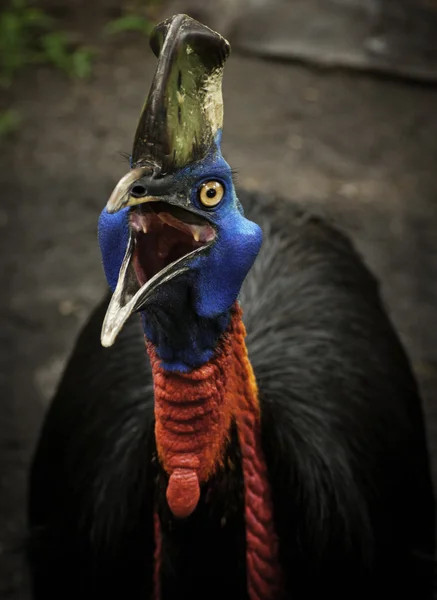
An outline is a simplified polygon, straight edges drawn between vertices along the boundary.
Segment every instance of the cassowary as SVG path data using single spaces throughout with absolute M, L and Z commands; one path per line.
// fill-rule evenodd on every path
M 182 14 L 157 25 L 150 42 L 158 60 L 156 74 L 135 135 L 130 172 L 119 182 L 99 220 L 99 239 L 105 272 L 112 294 L 92 315 L 79 338 L 44 423 L 31 470 L 28 553 L 34 600 L 162 600 L 185 599 L 309 600 L 331 596 L 337 600 L 413 598 L 419 600 L 431 598 L 434 546 L 434 505 L 420 397 L 410 365 L 381 301 L 377 284 L 346 237 L 319 218 L 300 212 L 288 202 L 253 193 L 236 195 L 232 171 L 221 154 L 223 68 L 230 46 L 221 36 Z

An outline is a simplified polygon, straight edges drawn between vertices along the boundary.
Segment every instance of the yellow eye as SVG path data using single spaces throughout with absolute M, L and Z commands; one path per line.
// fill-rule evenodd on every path
M 199 197 L 202 204 L 208 207 L 214 207 L 218 205 L 222 199 L 224 195 L 224 187 L 220 182 L 216 181 L 210 181 L 203 183 L 199 190 Z

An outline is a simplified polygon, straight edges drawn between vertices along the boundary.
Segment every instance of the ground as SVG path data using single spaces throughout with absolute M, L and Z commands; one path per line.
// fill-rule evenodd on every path
M 43 414 L 82 323 L 106 290 L 96 238 L 96 220 L 118 178 L 126 172 L 128 165 L 119 152 L 129 152 L 139 113 L 156 64 L 145 39 L 129 34 L 116 41 L 101 41 L 92 79 L 88 82 L 71 82 L 52 70 L 41 68 L 25 73 L 14 85 L 11 97 L 26 119 L 17 137 L 1 145 L 0 270 L 0 309 L 2 345 L 0 379 L 2 398 L 0 406 L 0 597 L 4 600 L 29 600 L 21 557 L 27 468 Z M 427 417 L 430 448 L 437 462 L 437 174 L 437 89 L 344 72 L 320 71 L 285 63 L 265 62 L 233 55 L 225 70 L 225 119 L 224 152 L 231 165 L 239 170 L 238 184 L 296 201 L 329 217 L 352 236 L 363 255 L 380 280 L 389 311 L 408 350 L 421 385 Z M 91 25 L 85 34 L 94 34 Z

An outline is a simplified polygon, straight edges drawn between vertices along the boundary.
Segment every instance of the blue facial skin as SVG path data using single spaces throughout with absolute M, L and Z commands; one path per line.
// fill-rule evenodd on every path
M 216 228 L 216 237 L 210 248 L 196 256 L 189 263 L 189 271 L 158 287 L 142 312 L 142 321 L 146 337 L 155 345 L 163 367 L 170 371 L 188 372 L 206 363 L 212 358 L 219 338 L 229 324 L 230 310 L 237 298 L 242 284 L 260 249 L 262 241 L 262 233 L 259 226 L 245 218 L 233 186 L 231 169 L 222 156 L 220 149 L 220 136 L 218 136 L 216 145 L 202 162 L 190 166 L 175 175 L 175 188 L 185 190 L 192 206 Z M 128 219 L 129 207 L 114 214 L 108 214 L 104 209 L 99 220 L 99 240 L 105 273 L 110 287 L 114 292 L 128 242 L 129 232 Z M 212 180 L 221 181 L 225 191 L 223 198 L 217 207 L 209 210 L 203 206 L 198 198 L 200 184 Z

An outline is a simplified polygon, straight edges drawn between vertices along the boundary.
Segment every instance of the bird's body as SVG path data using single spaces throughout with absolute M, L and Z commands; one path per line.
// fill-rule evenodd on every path
M 230 168 L 220 152 L 222 125 L 221 78 L 230 45 L 219 35 L 182 14 L 158 25 L 150 41 L 159 63 L 138 127 L 129 172 L 118 184 L 99 220 L 99 239 L 105 273 L 113 295 L 98 308 L 80 336 L 46 420 L 32 465 L 29 511 L 30 535 L 29 556 L 35 600 L 84 599 L 174 600 L 179 599 L 305 600 L 331 594 L 338 600 L 431 599 L 434 542 L 434 507 L 420 398 L 409 362 L 381 303 L 377 285 L 346 237 L 319 219 L 300 213 L 287 201 L 251 194 L 237 198 Z
M 288 598 L 301 599 L 329 591 L 338 598 L 427 598 L 433 551 L 433 502 L 419 397 L 410 367 L 382 307 L 376 283 L 344 236 L 318 219 L 300 215 L 290 203 L 277 204 L 274 212 L 268 198 L 248 195 L 246 213 L 263 228 L 265 239 L 259 258 L 245 281 L 241 297 L 250 359 L 257 378 L 261 410 L 262 444 L 269 475 Z M 169 514 L 160 482 L 163 477 L 155 452 L 153 385 L 139 319 L 133 316 L 112 349 L 102 349 L 98 338 L 107 303 L 107 299 L 93 314 L 78 342 L 47 419 L 32 471 L 31 522 L 35 528 L 30 560 L 35 571 L 35 600 L 90 598 L 152 598 L 154 571 L 154 507 L 157 500 L 163 515 L 161 599 L 246 597 L 244 494 L 241 453 L 233 432 L 224 469 L 204 488 L 199 507 L 187 521 L 180 522 Z M 411 596 L 398 595 L 410 589 Z

